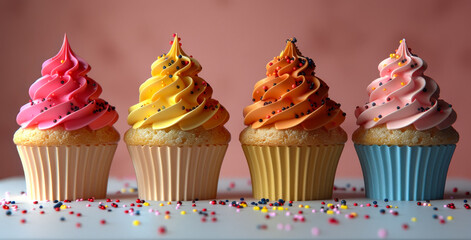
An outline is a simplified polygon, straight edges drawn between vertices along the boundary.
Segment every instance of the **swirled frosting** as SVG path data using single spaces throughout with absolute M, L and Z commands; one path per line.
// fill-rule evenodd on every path
M 327 97 L 329 88 L 322 80 L 315 76 L 315 65 L 312 59 L 302 56 L 295 44 L 297 38 L 287 39 L 285 50 L 266 65 L 267 72 L 266 73 L 267 77 L 257 82 L 254 87 L 252 104 L 244 108 L 243 112 L 245 125 L 250 125 L 253 129 L 264 127 L 273 126 L 277 129 L 287 129 L 300 126 L 307 130 L 313 130 L 323 127 L 330 129 L 337 127 L 345 120 L 345 114 L 340 109 L 340 105 Z
M 439 129 L 444 129 L 452 125 L 456 120 L 456 114 L 451 105 L 439 98 L 440 89 L 433 79 L 423 74 L 428 65 L 419 57 L 411 53 L 407 47 L 405 39 L 403 39 L 395 53 L 390 54 L 390 57 L 382 61 L 378 67 L 381 76 L 366 87 L 369 95 L 369 102 L 362 106 L 356 108 L 355 115 L 357 118 L 357 124 L 367 129 L 383 124 L 389 129 L 397 129 L 412 125 L 418 130 L 426 130 L 435 127 Z
M 40 129 L 49 129 L 61 125 L 68 131 L 79 129 L 87 126 L 94 130 L 113 125 L 118 120 L 118 115 L 115 108 L 99 97 L 102 91 L 102 87 L 87 75 L 91 68 L 85 61 L 76 55 L 71 49 L 66 34 L 62 46 L 58 54 L 52 58 L 45 61 L 42 65 L 41 77 L 32 84 L 29 90 L 30 102 L 22 106 L 16 120 L 19 125 L 24 128 L 33 127 Z
M 211 86 L 203 79 L 198 76 L 202 68 L 198 61 L 191 56 L 189 56 L 182 50 L 179 37 L 175 34 L 170 51 L 166 54 L 161 55 L 151 66 L 151 72 L 152 76 L 143 83 L 139 89 L 139 103 L 129 108 L 128 123 L 134 128 L 138 128 L 151 125 L 153 129 L 164 129 L 173 126 L 178 126 L 183 130 L 190 130 L 201 126 L 205 129 L 211 129 L 225 124 L 229 120 L 229 115 L 226 109 L 216 100 L 212 98 L 213 91 Z

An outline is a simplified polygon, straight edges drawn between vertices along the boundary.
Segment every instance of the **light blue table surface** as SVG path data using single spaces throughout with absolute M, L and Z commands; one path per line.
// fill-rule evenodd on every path
M 191 201 L 185 201 L 177 208 L 177 202 L 161 202 L 149 201 L 149 206 L 131 207 L 137 197 L 135 179 L 110 179 L 108 189 L 108 197 L 117 204 L 117 208 L 111 207 L 111 202 L 101 200 L 63 203 L 69 208 L 55 211 L 53 202 L 40 202 L 36 205 L 20 192 L 25 191 L 25 182 L 22 177 L 0 180 L 0 212 L 0 239 L 48 238 L 65 239 L 135 239 L 139 238 L 198 239 L 236 239 L 247 238 L 270 239 L 343 239 L 347 238 L 366 239 L 413 239 L 471 239 L 471 209 L 465 209 L 464 204 L 466 199 L 471 200 L 471 180 L 459 179 L 447 179 L 445 199 L 430 201 L 430 206 L 418 205 L 416 201 L 409 202 L 376 200 L 378 207 L 374 207 L 374 200 L 364 198 L 362 179 L 336 179 L 333 198 L 338 198 L 338 203 L 334 200 L 293 202 L 291 208 L 287 203 L 281 208 L 274 208 L 267 205 L 259 205 L 260 208 L 267 206 L 267 210 L 255 210 L 251 202 L 259 201 L 251 198 L 251 187 L 248 179 L 221 179 L 219 183 L 217 203 L 222 199 L 227 205 L 218 204 L 214 205 L 208 200 L 197 201 L 194 208 Z M 232 201 L 240 202 L 242 196 L 249 205 L 244 208 L 230 207 Z M 321 208 L 327 209 L 329 204 L 336 205 L 339 209 L 328 213 Z M 100 201 L 108 206 L 104 211 L 98 207 Z M 443 206 L 452 203 L 457 208 L 453 209 Z M 341 207 L 341 200 L 345 200 L 347 208 Z M 124 213 L 131 208 L 135 209 L 133 213 Z M 165 228 L 164 234 L 158 231 Z M 15 203 L 6 204 L 9 200 Z M 207 212 L 201 212 L 204 207 Z M 5 205 L 10 208 L 4 210 Z

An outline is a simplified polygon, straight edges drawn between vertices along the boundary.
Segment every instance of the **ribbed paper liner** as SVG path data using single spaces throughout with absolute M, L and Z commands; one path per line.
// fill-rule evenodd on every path
M 30 146 L 16 145 L 22 162 L 25 175 L 27 192 L 28 197 L 32 200 L 73 200 L 81 198 L 105 198 L 106 194 L 109 171 L 114 154 L 118 144 L 110 144 L 108 145 L 82 145 L 60 146 Z
M 137 180 L 139 198 L 147 200 L 162 201 L 185 201 L 197 199 L 216 199 L 218 181 L 220 169 L 228 144 L 224 145 L 181 146 L 138 146 L 128 145 L 128 149 L 135 169 Z
M 273 200 L 283 199 L 296 201 L 303 200 L 330 199 L 332 194 L 334 178 L 339 159 L 344 146 L 342 143 L 338 145 L 291 146 L 272 146 L 242 145 L 249 167 L 252 181 L 253 195 L 255 199 L 266 198 Z
M 443 198 L 444 190 L 448 168 L 455 149 L 456 145 L 420 146 L 408 146 L 364 145 L 354 144 L 359 158 L 363 173 L 365 185 L 366 196 L 373 199 L 406 200 L 430 200 Z

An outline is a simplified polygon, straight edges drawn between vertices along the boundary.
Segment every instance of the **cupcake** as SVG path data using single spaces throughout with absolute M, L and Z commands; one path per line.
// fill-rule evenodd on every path
M 451 105 L 439 98 L 439 87 L 433 79 L 423 74 L 428 65 L 416 55 L 412 55 L 403 38 L 397 50 L 379 64 L 380 77 L 372 82 L 367 88 L 369 102 L 362 106 L 356 108 L 355 113 L 359 127 L 353 134 L 352 138 L 361 164 L 365 183 L 366 197 L 376 199 L 403 200 L 429 200 L 442 198 L 449 164 L 459 138 L 457 131 L 451 125 L 456 121 L 456 114 Z
M 296 38 L 286 40 L 286 47 L 281 53 L 266 65 L 266 77 L 255 84 L 252 96 L 253 103 L 243 109 L 245 129 L 240 133 L 240 141 L 248 163 L 252 181 L 253 195 L 257 200 L 261 198 L 293 200 L 310 200 L 331 198 L 335 173 L 340 156 L 347 138 L 345 131 L 339 126 L 345 119 L 345 114 L 340 109 L 340 105 L 329 98 L 328 93 L 329 87 L 319 78 L 315 76 L 315 65 L 312 59 L 303 56 L 295 45 Z
M 99 97 L 102 91 L 101 87 L 86 74 L 90 71 L 90 66 L 73 52 L 65 35 L 62 47 L 57 55 L 43 63 L 41 72 L 42 77 L 35 81 L 29 89 L 30 102 L 21 107 L 16 119 L 20 127 L 14 135 L 14 142 L 17 146 L 25 174 L 27 194 L 31 200 L 72 200 L 82 198 L 105 198 L 110 165 L 119 140 L 119 133 L 111 126 L 119 119 L 115 108 Z
M 225 108 L 216 100 L 212 98 L 213 91 L 210 85 L 198 75 L 202 68 L 198 61 L 184 52 L 181 47 L 180 38 L 174 34 L 174 41 L 171 41 L 171 48 L 169 52 L 158 57 L 151 67 L 152 76 L 139 87 L 139 103 L 129 108 L 128 122 L 132 127 L 126 133 L 124 139 L 127 145 L 136 172 L 139 198 L 148 200 L 165 201 L 191 200 L 198 199 L 211 199 L 216 197 L 218 180 L 221 165 L 230 140 L 230 134 L 224 125 L 229 120 L 229 115 Z

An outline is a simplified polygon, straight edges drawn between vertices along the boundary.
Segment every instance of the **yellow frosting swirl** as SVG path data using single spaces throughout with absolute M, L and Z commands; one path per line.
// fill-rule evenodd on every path
M 216 100 L 211 98 L 213 91 L 210 85 L 203 79 L 197 75 L 202 69 L 201 65 L 191 56 L 189 56 L 182 50 L 179 37 L 175 34 L 170 51 L 166 54 L 161 55 L 151 66 L 151 70 L 152 77 L 146 80 L 139 88 L 139 103 L 129 108 L 128 124 L 133 126 L 133 128 L 138 128 L 152 124 L 153 129 L 163 129 L 177 125 L 183 130 L 190 130 L 201 126 L 205 129 L 211 129 L 224 124 L 228 121 L 229 115 L 226 109 Z

